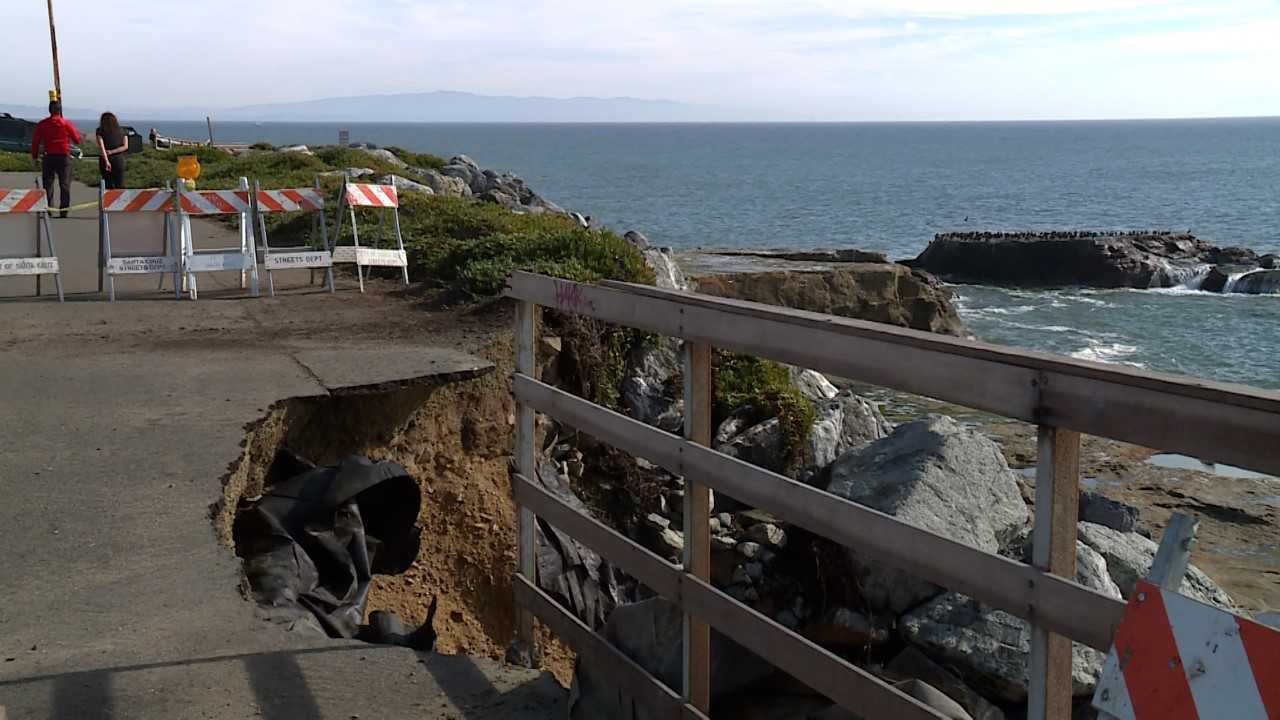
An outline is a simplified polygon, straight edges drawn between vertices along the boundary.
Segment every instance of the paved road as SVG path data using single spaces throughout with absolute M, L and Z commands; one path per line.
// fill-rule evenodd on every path
M 99 285 L 98 262 L 100 241 L 96 206 L 72 211 L 68 218 L 51 217 L 50 230 L 60 262 L 64 292 L 70 295 L 97 295 Z M 111 216 L 112 238 L 118 244 L 135 241 L 160 243 L 163 236 L 163 214 L 116 214 Z M 0 216 L 0 257 L 26 255 L 35 250 L 35 218 L 25 216 Z M 238 230 L 218 221 L 194 219 L 192 225 L 196 249 L 239 247 Z M 143 297 L 161 299 L 167 295 L 159 290 L 161 277 L 157 275 L 116 276 L 117 297 Z M 239 272 L 199 274 L 198 283 L 201 292 L 224 297 L 246 295 L 240 288 Z M 0 277 L 0 297 L 29 297 L 35 294 L 37 283 L 34 277 Z M 277 287 L 282 289 L 310 285 L 310 271 L 275 272 Z M 0 173 L 0 188 L 33 187 L 37 177 L 35 173 Z M 74 182 L 72 197 L 72 205 L 97 202 L 97 189 Z M 40 293 L 51 296 L 57 294 L 52 276 L 41 276 Z M 171 276 L 166 276 L 164 280 L 168 298 L 173 296 Z M 261 291 L 266 292 L 267 280 L 264 272 L 261 278 Z M 42 248 L 42 254 L 51 255 L 46 242 Z
M 474 347 L 456 324 L 432 328 L 429 314 L 412 311 L 412 300 L 345 290 L 335 295 L 314 292 L 272 299 L 130 302 L 50 302 L 46 299 L 0 301 L 0 525 L 5 551 L 0 561 L 0 702 L 11 720 L 47 717 L 85 719 L 265 718 L 279 720 L 374 718 L 563 718 L 565 695 L 549 676 L 464 657 L 417 656 L 409 650 L 302 638 L 262 622 L 240 594 L 238 561 L 215 540 L 208 509 L 221 495 L 221 479 L 240 454 L 245 428 L 279 398 L 319 395 L 357 383 L 426 382 L 442 373 L 483 373 L 487 364 L 461 352 L 424 345 L 422 337 L 452 348 Z

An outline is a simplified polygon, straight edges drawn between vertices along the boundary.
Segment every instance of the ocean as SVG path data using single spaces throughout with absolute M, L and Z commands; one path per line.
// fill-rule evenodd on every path
M 953 230 L 1157 229 L 1188 230 L 1213 244 L 1280 253 L 1280 119 L 1226 119 L 1222 120 L 970 123 L 580 125 L 558 124 L 375 124 L 227 123 L 214 126 L 218 141 L 333 144 L 342 126 L 353 140 L 451 155 L 465 152 L 482 166 L 515 172 L 546 198 L 598 219 L 617 230 L 641 229 L 654 243 L 678 248 L 858 248 L 883 251 L 896 260 L 916 256 L 936 233 Z M 1280 389 L 1280 296 L 1224 296 L 1177 288 L 1157 291 L 1019 290 L 955 285 L 960 311 L 970 331 L 986 341 L 1224 381 Z M 143 134 L 152 125 L 165 134 L 199 138 L 207 134 L 203 123 L 131 121 Z

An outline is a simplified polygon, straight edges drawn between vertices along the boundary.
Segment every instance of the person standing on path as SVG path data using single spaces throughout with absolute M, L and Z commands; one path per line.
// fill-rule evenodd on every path
M 99 167 L 101 176 L 107 189 L 123 189 L 127 155 L 129 149 L 128 139 L 122 129 L 116 116 L 111 111 L 101 114 L 99 126 L 95 132 L 99 153 Z
M 70 178 L 71 174 L 70 159 L 70 148 L 73 143 L 78 145 L 81 141 L 81 135 L 72 123 L 63 118 L 61 103 L 57 100 L 49 102 L 49 116 L 37 124 L 32 138 L 31 155 L 34 162 L 39 157 L 42 144 L 44 149 L 42 165 L 42 179 L 49 205 L 53 206 L 53 179 L 57 178 L 60 185 L 60 217 L 66 218 L 71 198 Z

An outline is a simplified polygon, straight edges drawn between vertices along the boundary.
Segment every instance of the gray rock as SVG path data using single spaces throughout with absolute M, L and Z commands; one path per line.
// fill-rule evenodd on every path
M 361 151 L 397 168 L 407 168 L 409 165 L 389 150 L 380 148 L 373 149 L 367 148 L 359 148 Z
M 643 233 L 635 230 L 629 230 L 623 235 L 624 239 L 640 250 L 648 250 L 651 246 L 649 240 Z
M 936 688 L 958 703 L 975 720 L 1005 720 L 1005 714 L 1001 710 L 965 684 L 958 676 L 934 662 L 917 648 L 908 645 L 886 665 L 885 671 L 890 678 L 902 680 L 917 679 Z
M 621 386 L 620 403 L 630 417 L 650 425 L 654 425 L 670 432 L 679 432 L 683 423 L 681 389 L 672 387 L 671 379 L 681 372 L 681 360 L 676 340 L 669 338 L 662 338 L 652 343 L 634 349 L 628 359 L 628 370 Z M 670 411 L 675 407 L 681 411 L 673 415 Z
M 377 181 L 382 184 L 393 185 L 399 194 L 405 192 L 428 196 L 434 196 L 435 192 L 432 188 L 423 184 L 395 175 L 386 175 Z
M 742 536 L 743 540 L 759 543 L 762 547 L 785 548 L 787 541 L 787 536 L 784 530 L 772 523 L 757 523 L 749 528 Z
M 296 153 L 306 155 L 315 155 L 306 144 L 289 146 L 278 148 L 278 152 Z
M 1096 551 L 1081 540 L 1076 540 L 1076 583 L 1099 592 L 1115 599 L 1123 599 L 1119 588 L 1112 579 L 1108 571 L 1106 560 Z M 1032 534 L 1028 533 L 1023 537 L 1021 553 L 1009 553 L 1015 559 L 1028 563 L 1032 562 Z
M 791 385 L 812 402 L 818 404 L 835 397 L 839 391 L 824 375 L 815 371 L 794 366 L 787 366 Z
M 738 546 L 738 541 L 732 537 L 723 535 L 713 535 L 710 540 L 711 551 L 726 552 L 734 550 Z
M 931 416 L 926 419 L 899 426 L 892 434 L 859 450 L 848 452 L 831 465 L 829 493 L 871 507 L 903 521 L 988 552 L 996 553 L 1013 541 L 1028 521 L 1028 511 L 1015 478 L 994 441 L 964 428 L 947 416 Z M 852 568 L 865 599 L 873 610 L 901 612 L 941 592 L 941 588 L 886 565 L 853 549 L 849 551 Z
M 472 194 L 479 195 L 489 190 L 489 183 L 484 173 L 472 159 L 465 155 L 459 155 L 450 159 L 448 164 L 440 170 L 441 174 L 447 177 L 454 177 L 463 181 L 469 188 Z
M 1125 599 L 1129 598 L 1138 579 L 1147 577 L 1158 547 L 1157 543 L 1137 533 L 1121 533 L 1107 527 L 1082 521 L 1078 526 L 1079 539 L 1099 554 L 1106 562 L 1108 573 Z M 1227 609 L 1235 609 L 1235 603 L 1225 591 L 1194 565 L 1190 565 L 1180 588 L 1181 594 L 1203 602 Z
M 872 442 L 888 436 L 893 426 L 886 421 L 876 405 L 856 395 L 851 391 L 844 391 L 818 404 L 816 420 L 810 435 L 808 463 L 817 468 L 824 468 L 849 451 L 861 449 Z
M 649 267 L 654 271 L 657 287 L 671 290 L 688 291 L 690 286 L 685 274 L 668 251 L 650 247 L 642 252 Z
M 899 623 L 900 630 L 906 639 L 946 665 L 957 669 L 968 683 L 980 691 L 1013 703 L 1025 702 L 1027 695 L 1027 665 L 1030 652 L 1031 630 L 1026 622 L 1003 611 L 992 609 L 958 593 L 948 592 L 903 616 Z M 1096 684 L 1104 657 L 1102 653 L 1077 643 L 1072 648 L 1072 694 L 1078 696 L 1090 694 Z
M 776 473 L 782 473 L 786 471 L 789 459 L 785 452 L 785 447 L 783 429 L 778 418 L 770 418 L 743 431 L 729 441 L 716 447 L 719 452 Z
M 1230 292 L 1244 294 L 1267 294 L 1280 293 L 1280 270 L 1258 270 L 1246 274 L 1238 278 L 1235 283 L 1226 289 Z
M 745 542 L 737 542 L 736 549 L 739 554 L 748 559 L 753 559 L 761 556 L 763 549 L 759 543 L 751 541 Z
M 1280 256 L 1273 254 L 1267 254 L 1259 257 L 1259 264 L 1261 268 L 1271 270 L 1276 269 L 1280 269 Z
M 728 416 L 718 427 L 713 439 L 713 447 L 728 443 L 750 425 L 755 412 L 750 408 L 740 408 Z
M 463 179 L 457 177 L 447 176 L 434 169 L 419 169 L 416 173 L 423 183 L 432 189 L 436 195 L 448 197 L 468 197 L 472 195 L 471 189 Z
M 1079 493 L 1079 520 L 1093 523 L 1105 526 L 1123 533 L 1135 531 L 1139 512 L 1136 507 L 1111 499 L 1097 493 L 1087 491 Z
M 939 713 L 950 720 L 973 720 L 972 716 L 958 703 L 934 687 L 917 679 L 909 679 L 894 684 L 894 688 L 910 696 Z
M 680 688 L 682 681 L 682 656 L 683 614 L 677 606 L 659 597 L 619 607 L 610 615 L 602 633 L 605 638 L 648 672 L 670 687 Z M 653 717 L 629 697 L 624 689 L 613 684 L 617 676 L 610 669 L 579 661 L 576 668 L 570 698 L 569 719 L 574 720 L 596 720 L 602 718 L 631 718 L 645 720 Z M 752 687 L 775 671 L 770 664 L 713 629 L 711 635 L 711 694 L 713 702 Z

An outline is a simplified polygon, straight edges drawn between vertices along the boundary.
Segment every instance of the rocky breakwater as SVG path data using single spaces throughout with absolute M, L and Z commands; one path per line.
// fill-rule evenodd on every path
M 1103 288 L 1151 288 L 1184 286 L 1216 292 L 1266 293 L 1280 290 L 1280 273 L 1269 270 L 1277 264 L 1274 256 L 1260 256 L 1246 248 L 1218 248 L 1188 233 L 1155 230 L 1136 231 L 994 232 L 939 233 L 922 254 L 906 263 L 954 282 L 1034 288 L 1076 286 Z
M 836 265 L 829 271 L 779 271 L 748 273 L 729 273 L 695 276 L 690 283 L 697 292 L 715 296 L 745 300 L 883 323 L 951 335 L 963 335 L 963 328 L 949 290 L 929 274 L 900 264 L 885 262 L 857 262 Z

